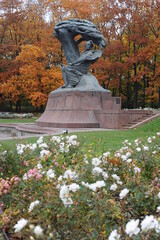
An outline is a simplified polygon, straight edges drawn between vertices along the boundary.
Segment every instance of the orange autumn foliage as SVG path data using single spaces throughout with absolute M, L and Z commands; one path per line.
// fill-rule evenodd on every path
M 21 52 L 17 58 L 16 59 L 20 64 L 21 66 L 19 70 L 22 86 L 23 92 L 26 98 L 30 100 L 32 105 L 38 107 L 46 104 L 48 98 L 48 94 L 52 91 L 58 87 L 62 86 L 62 77 L 61 72 L 59 68 L 54 66 L 50 67 L 48 65 L 48 60 L 42 48 L 36 46 L 26 45 L 24 47 L 23 45 Z
M 22 0 L 1 0 L 0 5 L 1 10 L 0 15 L 0 97 L 4 102 L 9 101 L 15 103 L 19 101 L 28 101 L 34 106 L 45 105 L 47 101 L 49 92 L 50 92 L 63 84 L 62 75 L 58 65 L 61 63 L 66 64 L 64 53 L 60 43 L 53 35 L 54 26 L 58 21 L 73 18 L 86 19 L 92 21 L 103 34 L 106 38 L 108 44 L 106 49 L 104 49 L 102 58 L 97 61 L 91 68 L 92 73 L 96 76 L 102 86 L 111 90 L 113 96 L 121 96 L 124 107 L 131 108 L 151 106 L 160 107 L 160 8 L 159 1 L 141 0 L 127 1 L 121 0 L 117 1 L 113 0 L 48 0 L 26 1 L 26 5 Z M 83 43 L 79 48 L 83 50 Z

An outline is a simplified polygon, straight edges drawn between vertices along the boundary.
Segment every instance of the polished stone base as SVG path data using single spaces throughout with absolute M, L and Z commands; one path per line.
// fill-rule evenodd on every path
M 140 121 L 151 116 L 151 111 L 141 110 L 121 110 L 121 98 L 117 97 L 112 97 L 110 91 L 106 90 L 99 86 L 97 80 L 92 76 L 88 74 L 83 79 L 83 84 L 86 86 L 85 89 L 80 85 L 76 88 L 66 88 L 64 89 L 60 88 L 50 93 L 46 108 L 43 114 L 36 122 L 37 127 L 54 128 L 93 128 L 116 129 L 121 129 L 125 127 L 129 124 L 129 126 L 136 124 L 136 121 Z M 96 88 L 96 90 L 93 89 Z
M 50 93 L 47 105 L 44 114 L 35 122 L 39 126 L 45 127 L 66 128 L 103 128 L 105 125 L 105 128 L 114 128 L 112 129 L 118 128 L 118 114 L 121 110 L 121 102 L 120 98 L 115 97 L 111 97 L 111 93 L 108 91 L 102 90 L 104 91 L 71 91 L 54 91 Z M 109 121 L 107 126 L 106 124 L 106 120 Z

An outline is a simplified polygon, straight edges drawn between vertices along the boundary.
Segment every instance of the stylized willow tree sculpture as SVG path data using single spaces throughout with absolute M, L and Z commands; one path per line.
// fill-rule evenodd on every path
M 80 81 L 85 74 L 87 74 L 91 64 L 95 62 L 98 58 L 102 56 L 103 49 L 106 45 L 106 41 L 103 35 L 97 30 L 95 25 L 92 22 L 85 20 L 69 19 L 71 20 L 62 21 L 58 23 L 55 27 L 54 32 L 55 37 L 60 41 L 64 50 L 65 55 L 68 65 L 61 67 L 63 78 L 65 83 L 63 88 L 68 87 L 75 87 Z M 78 46 L 82 41 L 86 41 L 85 47 L 85 51 L 81 54 L 80 54 Z M 100 50 L 91 50 L 94 44 L 100 47 Z M 75 38 L 77 35 L 81 35 L 80 39 L 76 41 Z

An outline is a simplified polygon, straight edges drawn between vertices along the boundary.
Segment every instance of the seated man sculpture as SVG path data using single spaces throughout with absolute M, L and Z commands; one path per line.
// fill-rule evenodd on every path
M 65 54 L 67 62 L 67 66 L 61 66 L 61 69 L 64 81 L 65 84 L 61 88 L 71 88 L 76 87 L 81 80 L 84 75 L 87 74 L 91 64 L 98 60 L 98 58 L 102 56 L 103 49 L 106 45 L 106 41 L 103 36 L 96 28 L 94 24 L 88 21 L 84 20 L 76 20 L 72 19 L 68 20 L 58 23 L 55 27 L 54 34 L 61 42 L 64 49 Z M 78 45 L 81 41 L 86 41 L 85 48 L 84 52 L 80 55 Z M 99 46 L 101 50 L 92 50 L 93 45 L 94 43 Z M 83 36 L 77 41 L 74 40 L 75 36 L 79 35 Z
M 75 87 L 79 82 L 85 73 L 86 74 L 87 74 L 91 64 L 95 62 L 102 54 L 102 50 L 91 50 L 91 49 L 93 46 L 93 42 L 94 41 L 90 40 L 86 42 L 85 46 L 85 50 L 80 56 L 77 60 L 64 67 L 61 67 L 61 69 L 63 77 L 65 83 L 62 87 L 62 88 L 69 87 Z

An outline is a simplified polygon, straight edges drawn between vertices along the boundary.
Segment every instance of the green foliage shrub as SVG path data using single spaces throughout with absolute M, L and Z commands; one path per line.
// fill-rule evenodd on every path
M 157 135 L 144 140 L 138 139 L 132 145 L 128 140 L 124 141 L 124 146 L 118 151 L 108 152 L 106 147 L 106 152 L 100 152 L 97 145 L 91 144 L 87 146 L 80 145 L 75 135 L 65 137 L 63 136 L 51 137 L 46 140 L 41 136 L 35 144 L 17 144 L 16 149 L 6 149 L 4 145 L 0 147 L 0 167 L 1 172 L 0 185 L 0 202 L 3 213 L 1 216 L 0 224 L 1 228 L 4 228 L 7 234 L 18 239 L 80 239 L 107 239 L 111 240 L 118 239 L 159 239 L 160 235 L 160 224 L 159 220 L 160 204 L 160 132 Z

